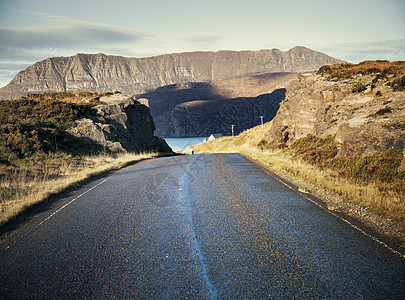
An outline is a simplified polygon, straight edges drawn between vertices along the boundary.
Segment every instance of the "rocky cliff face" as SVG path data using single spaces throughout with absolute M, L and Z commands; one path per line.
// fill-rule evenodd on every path
M 134 151 L 138 152 L 149 151 L 155 151 L 165 153 L 172 153 L 171 149 L 163 139 L 157 138 L 154 134 L 155 126 L 147 106 L 138 101 L 120 94 L 115 94 L 111 96 L 99 98 L 107 104 L 93 107 L 90 112 L 76 122 L 76 126 L 70 129 L 69 132 L 76 136 L 94 141 L 112 150 L 123 151 Z
M 405 143 L 405 93 L 404 89 L 405 81 L 405 62 L 394 64 L 384 62 L 371 67 L 364 63 L 364 70 L 360 70 L 355 66 L 337 66 L 338 72 L 332 76 L 327 72 L 323 72 L 302 74 L 299 80 L 292 81 L 287 88 L 286 99 L 282 103 L 276 116 L 273 120 L 264 138 L 271 144 L 276 145 L 285 143 L 288 145 L 301 138 L 311 135 L 322 137 L 333 134 L 340 148 L 338 155 L 345 156 L 376 154 L 391 148 L 396 149 L 404 149 Z
M 199 83 L 190 83 L 181 87 L 175 85 L 162 88 L 156 93 L 149 93 L 147 97 L 150 99 L 152 115 L 155 113 L 154 118 L 157 128 L 156 132 L 159 136 L 168 137 L 199 136 L 208 136 L 213 133 L 221 133 L 224 135 L 231 135 L 231 125 L 234 125 L 234 132 L 237 134 L 261 123 L 260 115 L 266 121 L 272 120 L 279 108 L 279 103 L 284 99 L 285 93 L 285 89 L 278 89 L 270 93 L 260 95 L 256 97 L 249 97 L 227 98 L 211 92 L 213 91 L 209 84 Z
M 141 95 L 149 100 L 151 112 L 156 125 L 156 134 L 165 137 L 198 136 L 208 136 L 213 133 L 231 134 L 231 125 L 235 125 L 235 134 L 244 130 L 260 124 L 262 115 L 264 123 L 270 121 L 275 115 L 279 107 L 279 103 L 284 99 L 285 93 L 284 87 L 292 80 L 297 78 L 297 73 L 284 73 L 267 73 L 211 83 L 195 83 L 191 82 L 165 86 Z
M 61 57 L 49 58 L 35 64 L 20 72 L 16 76 L 7 86 L 0 89 L 0 99 L 15 99 L 30 93 L 81 91 L 97 92 L 118 91 L 131 95 L 143 93 L 149 90 L 168 85 L 187 82 L 204 82 L 208 83 L 261 73 L 278 72 L 298 72 L 318 69 L 322 66 L 340 62 L 340 61 L 321 53 L 302 47 L 296 47 L 284 52 L 276 49 L 256 51 L 241 51 L 197 52 L 170 54 L 146 58 L 130 58 L 100 54 L 80 54 L 70 57 Z

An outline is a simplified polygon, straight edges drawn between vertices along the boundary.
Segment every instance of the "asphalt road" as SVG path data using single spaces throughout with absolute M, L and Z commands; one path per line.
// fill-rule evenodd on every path
M 51 209 L 40 214 L 0 240 L 0 297 L 4 299 L 41 298 L 80 298 L 183 299 L 284 299 L 307 298 L 372 299 L 405 299 L 405 260 L 343 221 L 309 201 L 302 195 L 273 178 L 241 156 L 234 154 L 209 154 L 164 158 L 141 162 L 83 187 L 57 202 Z

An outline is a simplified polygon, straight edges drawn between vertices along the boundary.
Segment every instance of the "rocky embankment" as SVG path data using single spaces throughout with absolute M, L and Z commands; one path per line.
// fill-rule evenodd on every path
M 112 94 L 98 99 L 106 104 L 93 106 L 90 111 L 76 122 L 76 126 L 67 130 L 74 136 L 91 140 L 111 150 L 120 151 L 134 151 L 138 152 L 151 151 L 166 153 L 172 153 L 171 149 L 163 139 L 159 138 L 154 135 L 155 126 L 148 107 L 146 100 L 136 100 L 131 97 L 120 94 Z M 90 101 L 91 99 L 84 100 Z
M 338 156 L 349 156 L 368 155 L 381 153 L 388 149 L 404 149 L 405 143 L 405 134 L 404 130 L 405 118 L 405 95 L 404 86 L 405 62 L 394 63 L 384 62 L 366 62 L 356 66 L 350 64 L 322 68 L 316 73 L 301 74 L 299 79 L 291 82 L 287 89 L 286 98 L 282 103 L 265 136 L 265 140 L 272 145 L 284 144 L 289 145 L 301 138 L 311 135 L 319 137 L 334 135 L 339 148 Z
M 317 69 L 321 66 L 340 62 L 341 61 L 319 52 L 302 47 L 295 47 L 287 51 L 281 51 L 276 49 L 256 51 L 238 51 L 196 52 L 169 54 L 154 57 L 140 58 L 132 58 L 99 54 L 79 54 L 69 57 L 54 57 L 38 62 L 18 73 L 8 85 L 0 89 L 0 99 L 16 99 L 31 93 L 58 92 L 77 92 L 81 91 L 101 93 L 119 91 L 129 95 L 139 94 L 167 85 L 188 82 L 204 82 L 208 83 L 237 78 L 254 74 L 281 72 L 298 72 Z

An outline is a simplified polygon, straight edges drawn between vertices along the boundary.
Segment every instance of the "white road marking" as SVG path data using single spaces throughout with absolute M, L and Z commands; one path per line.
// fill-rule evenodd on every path
M 99 186 L 104 183 L 112 177 L 112 176 L 109 177 L 100 182 L 96 185 L 92 187 L 80 194 L 57 210 L 50 215 L 35 226 L 34 227 L 32 230 L 30 230 L 23 235 L 18 238 L 12 242 L 12 245 L 14 245 L 20 240 L 26 236 L 31 232 L 37 228 L 57 214 L 65 208 L 81 197 Z M 5 251 L 9 249 L 10 249 L 10 245 L 4 249 Z
M 84 192 L 76 197 L 66 204 L 64 205 L 49 216 L 38 224 L 37 226 L 39 226 L 41 225 L 48 220 L 65 208 L 78 199 L 92 190 L 96 188 L 111 178 L 112 177 L 108 177 L 108 178 L 102 181 L 96 185 L 89 189 Z
M 349 221 L 341 217 L 335 213 L 327 209 L 318 203 L 308 197 L 301 192 L 299 193 L 306 199 L 325 211 L 333 215 L 337 218 L 348 224 L 348 225 L 357 230 L 364 235 L 378 243 L 386 248 L 393 253 L 400 256 L 401 258 L 405 259 L 405 255 L 394 249 L 390 247 L 385 243 L 380 240 L 376 237 L 371 235 Z M 297 190 L 282 180 L 276 177 L 272 177 L 274 178 L 289 188 L 294 191 L 298 191 Z

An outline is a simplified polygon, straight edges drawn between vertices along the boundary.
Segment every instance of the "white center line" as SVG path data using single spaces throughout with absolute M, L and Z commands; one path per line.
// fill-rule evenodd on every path
M 16 244 L 16 243 L 38 227 L 42 225 L 42 224 L 50 219 L 61 211 L 68 206 L 78 199 L 92 190 L 104 183 L 112 177 L 113 176 L 110 176 L 82 193 L 58 209 L 50 215 L 35 226 L 34 227 L 33 229 L 27 232 L 23 235 L 17 239 L 12 243 L 13 245 Z M 10 245 L 9 245 L 3 250 L 8 250 L 10 247 Z

